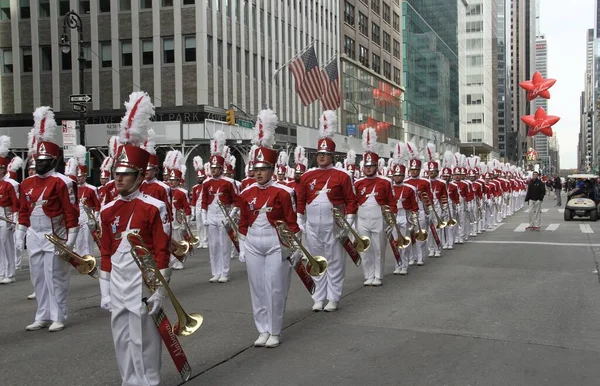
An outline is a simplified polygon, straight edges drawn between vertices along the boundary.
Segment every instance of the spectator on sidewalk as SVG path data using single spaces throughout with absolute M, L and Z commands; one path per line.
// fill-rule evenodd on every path
M 531 180 L 528 185 L 527 194 L 526 192 L 525 202 L 529 203 L 529 201 L 532 201 L 529 214 L 530 226 L 525 229 L 537 231 L 541 230 L 540 229 L 541 217 L 541 205 L 546 192 L 545 186 L 543 182 L 539 179 L 539 172 L 534 170 Z
M 556 206 L 562 206 L 561 194 L 562 186 L 562 182 L 559 176 L 557 174 L 554 179 L 554 187 L 556 194 L 556 199 L 557 203 Z

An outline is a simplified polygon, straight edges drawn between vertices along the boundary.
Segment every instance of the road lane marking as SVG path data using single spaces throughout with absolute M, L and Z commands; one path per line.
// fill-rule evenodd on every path
M 486 232 L 493 232 L 503 225 L 504 225 L 504 223 L 500 223 L 495 226 L 494 226 L 490 229 L 486 230 Z
M 564 214 L 565 209 L 564 208 L 562 209 L 558 209 L 559 213 Z
M 525 213 L 529 213 L 530 211 L 530 209 L 527 209 L 523 212 Z
M 518 244 L 531 245 L 554 246 L 577 247 L 600 247 L 600 244 L 580 243 L 566 243 L 548 242 L 524 241 L 515 241 L 511 240 L 503 241 L 497 241 L 489 240 L 491 241 L 475 240 L 469 240 L 467 244 Z
M 547 228 L 546 227 L 545 231 L 554 231 L 558 228 L 560 224 L 549 224 Z
M 545 208 L 541 210 L 542 213 L 546 213 L 550 210 L 547 208 Z
M 525 232 L 526 228 L 530 225 L 527 223 L 521 223 L 518 227 L 514 229 L 514 232 Z
M 594 232 L 589 224 L 580 224 L 580 229 L 582 233 L 586 233 L 590 234 L 594 233 Z

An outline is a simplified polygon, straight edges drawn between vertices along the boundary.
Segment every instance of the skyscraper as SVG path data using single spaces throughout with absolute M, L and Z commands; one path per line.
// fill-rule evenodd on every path
M 542 134 L 538 134 L 533 137 L 533 146 L 538 154 L 538 162 L 543 173 L 550 173 L 550 162 L 548 137 Z M 547 49 L 548 51 L 545 35 L 539 35 L 536 40 L 536 59 L 535 63 L 537 72 L 538 70 L 544 78 L 548 77 L 547 64 Z M 548 111 L 548 100 L 539 97 L 529 103 L 533 103 L 534 107 L 533 111 L 536 111 L 540 107 L 544 108 L 544 110 Z
M 510 108 L 512 96 L 510 90 L 511 85 L 510 74 L 510 50 L 506 43 L 510 43 L 510 0 L 497 0 L 496 29 L 497 27 L 497 44 L 498 58 L 497 62 L 498 72 L 498 145 L 499 155 L 501 159 L 506 159 L 506 148 L 507 136 L 512 130 L 512 124 Z

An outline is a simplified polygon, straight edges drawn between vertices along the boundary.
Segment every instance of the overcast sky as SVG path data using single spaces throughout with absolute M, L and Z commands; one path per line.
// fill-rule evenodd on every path
M 541 24 L 540 32 L 546 35 L 548 47 L 548 77 L 557 79 L 557 83 L 550 89 L 551 95 L 548 108 L 550 114 L 558 116 L 562 118 L 553 128 L 557 134 L 560 148 L 560 167 L 564 169 L 577 167 L 577 150 L 580 119 L 580 95 L 584 88 L 584 78 L 586 55 L 586 37 L 587 29 L 594 27 L 595 0 L 541 0 L 540 11 Z

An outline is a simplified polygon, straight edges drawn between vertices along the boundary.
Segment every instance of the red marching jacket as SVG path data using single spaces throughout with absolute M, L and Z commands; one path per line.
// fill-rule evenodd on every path
M 442 205 L 448 204 L 448 189 L 444 180 L 438 178 L 430 180 L 433 195 L 438 201 Z
M 238 206 L 238 194 L 239 194 L 237 186 L 233 179 L 226 177 L 220 177 L 216 178 L 212 177 L 203 182 L 202 197 L 202 210 L 207 210 L 217 196 L 221 203 L 226 207 L 231 205 Z
M 112 180 L 108 182 L 102 187 L 103 189 L 103 199 L 101 202 L 102 205 L 105 205 L 111 202 L 118 196 L 118 192 L 116 188 L 114 180 Z
M 239 231 L 243 236 L 247 235 L 248 229 L 254 222 L 260 213 L 265 213 L 270 224 L 275 228 L 276 221 L 284 221 L 289 229 L 295 234 L 300 231 L 297 221 L 296 213 L 293 208 L 292 190 L 284 185 L 270 181 L 264 186 L 251 186 L 245 189 L 239 197 L 239 201 L 241 213 L 239 227 Z
M 19 211 L 20 203 L 14 188 L 13 184 L 6 180 L 0 180 L 0 209 L 2 209 L 0 215 L 7 217 L 10 220 L 14 220 L 10 217 L 13 213 L 17 213 Z
M 246 177 L 241 181 L 241 185 L 240 190 L 242 191 L 249 186 L 256 182 L 256 179 L 252 177 Z
M 421 177 L 413 178 L 412 177 L 405 180 L 404 181 L 405 184 L 411 185 L 417 189 L 417 194 L 419 200 L 423 201 L 421 195 L 425 193 L 429 198 L 433 197 L 431 190 L 431 185 L 429 180 Z
M 173 206 L 176 211 L 183 210 L 186 216 L 191 215 L 191 208 L 186 194 L 181 188 L 177 188 L 172 191 L 173 200 Z
M 418 205 L 416 193 L 416 189 L 415 186 L 403 184 L 393 186 L 394 192 L 394 196 L 396 201 L 401 204 L 403 210 L 409 211 L 418 212 Z
M 195 185 L 192 188 L 191 203 L 189 204 L 193 207 L 197 207 L 198 201 L 201 201 L 202 187 L 203 185 L 204 184 L 200 183 Z
M 95 211 L 99 211 L 101 206 L 99 197 L 95 187 L 86 183 L 86 184 L 77 187 L 78 193 L 78 200 L 89 208 Z
M 164 224 L 169 224 L 169 216 L 166 206 L 161 201 L 149 196 L 136 192 L 125 198 L 120 197 L 104 206 L 100 215 L 102 227 L 101 246 L 101 271 L 110 272 L 112 268 L 111 257 L 115 254 L 120 243 L 123 242 L 124 232 L 128 230 L 136 230 L 142 238 L 155 260 L 158 269 L 164 269 L 168 267 L 170 255 L 169 249 L 170 237 L 165 231 Z
M 470 202 L 473 199 L 470 192 L 470 187 L 466 181 L 462 180 L 458 181 L 457 181 L 459 196 L 463 198 L 466 202 Z
M 460 190 L 459 185 L 457 181 L 451 181 L 448 185 L 448 193 L 449 197 L 456 206 L 460 203 Z
M 329 200 L 333 206 L 345 205 L 345 214 L 355 215 L 358 209 L 354 189 L 350 175 L 346 172 L 332 166 L 325 168 L 317 168 L 309 170 L 303 174 L 296 190 L 297 194 L 297 212 L 304 216 L 306 207 L 315 199 L 320 192 L 325 192 Z
M 395 199 L 391 181 L 386 178 L 379 176 L 372 177 L 366 177 L 359 179 L 355 182 L 356 197 L 358 206 L 363 205 L 372 194 L 379 205 L 379 206 L 388 205 L 393 213 L 397 213 L 397 200 Z

